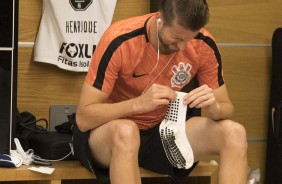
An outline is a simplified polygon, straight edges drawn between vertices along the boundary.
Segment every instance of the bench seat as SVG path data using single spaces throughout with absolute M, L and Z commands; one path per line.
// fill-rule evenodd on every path
M 27 166 L 24 165 L 18 168 L 0 168 L 0 181 L 42 181 L 39 183 L 50 184 L 61 184 L 61 180 L 70 180 L 89 179 L 93 179 L 97 178 L 77 161 L 61 161 L 57 162 L 53 162 L 51 167 L 55 168 L 55 171 L 51 175 L 43 174 L 26 169 L 33 165 Z M 190 177 L 201 177 L 201 176 L 210 178 L 210 184 L 217 184 L 217 166 L 212 165 L 204 162 L 199 162 L 199 163 L 189 176 Z M 140 173 L 142 178 L 166 177 L 168 177 L 167 175 L 163 175 L 159 174 L 140 168 Z

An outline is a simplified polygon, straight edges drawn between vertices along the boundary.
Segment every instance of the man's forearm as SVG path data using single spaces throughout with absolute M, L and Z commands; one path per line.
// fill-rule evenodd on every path
M 77 123 L 81 131 L 87 131 L 93 129 L 113 120 L 122 118 L 130 116 L 137 113 L 137 111 L 135 103 L 135 99 L 130 99 L 132 100 L 129 100 L 117 103 L 109 104 L 111 103 L 106 103 L 90 104 L 86 106 L 79 106 L 78 108 L 76 117 Z
M 228 119 L 232 118 L 233 113 L 234 109 L 232 104 L 228 102 L 222 102 L 220 103 L 216 103 L 215 106 L 212 106 L 206 107 L 206 109 L 208 113 L 208 117 L 214 120 L 217 120 Z

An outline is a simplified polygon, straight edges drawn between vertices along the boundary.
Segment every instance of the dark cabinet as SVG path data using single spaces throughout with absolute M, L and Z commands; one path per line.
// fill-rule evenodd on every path
M 282 184 L 282 28 L 277 28 L 274 32 L 272 40 L 272 68 L 270 92 L 269 110 L 268 132 L 267 155 L 266 161 L 265 184 Z
M 10 1 L 5 1 L 1 2 L 0 11 L 0 153 L 4 153 L 8 154 L 11 148 L 12 137 L 13 137 L 15 132 L 17 97 L 17 56 L 18 51 L 17 47 L 18 39 L 18 0 L 12 0 Z
M 0 47 L 12 47 L 12 41 L 14 41 L 10 38 L 12 38 L 13 28 L 13 1 L 3 1 L 5 2 L 1 2 L 0 9 L 0 37 L 1 35 L 0 43 Z

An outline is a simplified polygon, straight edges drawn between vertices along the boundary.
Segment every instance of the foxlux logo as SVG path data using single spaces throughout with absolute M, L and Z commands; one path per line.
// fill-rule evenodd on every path
M 80 44 L 70 43 L 70 44 L 63 42 L 61 45 L 59 52 L 61 54 L 63 54 L 58 57 L 58 61 L 62 62 L 64 64 L 75 67 L 79 66 L 80 67 L 89 67 L 90 61 L 89 61 L 93 54 L 95 49 L 96 49 L 96 45 L 89 46 L 88 44 Z M 76 61 L 72 60 L 75 59 L 76 59 Z
M 72 7 L 75 11 L 84 11 L 92 4 L 93 0 L 70 0 L 69 2 Z

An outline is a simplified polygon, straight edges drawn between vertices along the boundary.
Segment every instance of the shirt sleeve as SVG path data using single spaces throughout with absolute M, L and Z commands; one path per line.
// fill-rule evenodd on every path
M 118 50 L 114 45 L 112 40 L 108 37 L 107 38 L 107 34 L 104 34 L 96 48 L 91 60 L 91 63 L 87 74 L 85 80 L 87 83 L 100 90 L 106 93 L 111 93 L 113 88 L 115 84 L 116 79 L 117 79 L 121 64 L 121 61 L 118 56 Z
M 215 42 L 211 36 L 204 36 L 203 34 L 202 40 L 201 51 L 199 59 L 200 59 L 201 67 L 200 67 L 197 75 L 199 82 L 200 85 L 206 84 L 213 89 L 218 87 L 224 84 L 222 62 L 221 56 L 217 46 Z

